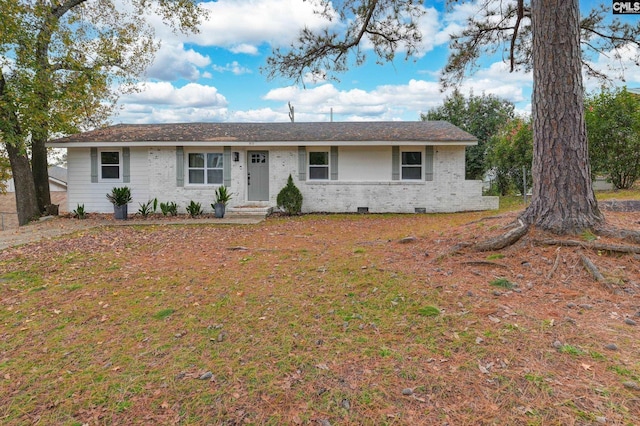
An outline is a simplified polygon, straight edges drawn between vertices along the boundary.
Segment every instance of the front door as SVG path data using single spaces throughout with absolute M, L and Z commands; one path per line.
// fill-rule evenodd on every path
M 269 201 L 269 172 L 268 151 L 248 151 L 247 183 L 248 187 L 248 201 Z

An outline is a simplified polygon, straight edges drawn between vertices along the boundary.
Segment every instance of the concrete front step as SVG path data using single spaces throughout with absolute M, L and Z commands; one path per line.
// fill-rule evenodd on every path
M 245 205 L 241 206 L 226 207 L 226 214 L 233 216 L 258 216 L 265 217 L 272 213 L 274 207 L 268 206 Z

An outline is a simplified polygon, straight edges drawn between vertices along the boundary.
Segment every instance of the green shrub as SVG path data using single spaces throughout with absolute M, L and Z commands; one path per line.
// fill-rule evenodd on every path
M 226 186 L 222 185 L 216 189 L 215 194 L 215 204 L 219 203 L 225 205 L 231 200 L 232 196 L 232 194 L 228 191 Z
M 76 208 L 72 213 L 74 218 L 81 219 L 85 219 L 87 216 L 87 214 L 85 210 L 84 204 L 80 205 L 79 203 Z
M 164 216 L 176 216 L 177 214 L 177 204 L 174 202 L 168 202 L 166 203 L 162 202 L 161 201 L 160 206 L 161 211 Z
M 196 217 L 202 214 L 203 212 L 202 210 L 201 203 L 191 200 L 189 204 L 186 208 L 188 214 L 192 217 Z
M 116 206 L 120 206 L 128 204 L 132 201 L 132 196 L 130 188 L 125 186 L 123 187 L 114 187 L 111 192 L 106 195 L 107 199 Z
M 291 175 L 289 175 L 286 186 L 281 190 L 277 196 L 277 204 L 279 208 L 289 215 L 299 214 L 301 211 L 303 197 L 299 189 L 295 185 Z
M 145 203 L 139 203 L 139 208 L 137 213 L 143 216 L 144 217 L 146 217 L 153 211 L 151 210 L 155 211 L 155 209 L 153 209 L 153 205 L 154 201 L 153 200 L 149 200 Z

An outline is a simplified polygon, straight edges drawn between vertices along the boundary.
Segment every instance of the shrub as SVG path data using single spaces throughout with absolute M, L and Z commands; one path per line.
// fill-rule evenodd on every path
M 303 197 L 299 189 L 295 185 L 291 175 L 289 175 L 286 186 L 281 190 L 277 196 L 277 204 L 279 208 L 289 215 L 299 214 L 301 211 Z
M 139 204 L 140 206 L 137 213 L 143 216 L 144 217 L 146 217 L 152 212 L 152 208 L 155 212 L 155 209 L 153 209 L 153 205 L 154 201 L 153 200 L 149 200 L 145 203 L 141 203 Z
M 166 203 L 162 202 L 161 201 L 160 206 L 161 211 L 164 216 L 170 215 L 171 216 L 176 216 L 177 214 L 177 204 L 174 202 L 170 202 Z
M 196 217 L 202 214 L 203 212 L 201 207 L 201 203 L 191 200 L 189 204 L 186 208 L 188 214 L 192 217 Z
M 125 205 L 132 201 L 131 189 L 126 186 L 122 187 L 114 187 L 111 192 L 106 195 L 107 199 L 116 206 L 120 206 Z
M 80 205 L 79 203 L 76 208 L 77 209 L 74 209 L 72 213 L 74 218 L 81 219 L 85 219 L 87 216 L 87 214 L 85 210 L 84 204 Z
M 232 194 L 228 191 L 226 186 L 222 185 L 217 188 L 215 192 L 215 204 L 221 204 L 225 205 L 231 200 L 232 196 Z

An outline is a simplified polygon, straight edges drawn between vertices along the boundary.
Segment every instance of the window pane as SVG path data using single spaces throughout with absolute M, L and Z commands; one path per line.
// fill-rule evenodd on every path
M 101 152 L 101 164 L 119 164 L 119 152 Z
M 328 171 L 329 173 L 328 167 L 310 167 L 309 170 L 309 178 L 312 179 L 328 179 Z
M 422 157 L 421 152 L 402 152 L 402 164 L 405 165 L 421 165 L 422 163 L 421 157 Z
M 102 179 L 118 179 L 120 178 L 119 173 L 119 166 L 102 166 L 101 169 L 102 174 L 101 175 Z
M 207 183 L 210 184 L 215 184 L 213 183 L 221 184 L 223 180 L 223 174 L 221 169 L 211 169 L 207 170 Z
M 204 170 L 189 170 L 189 183 L 192 184 L 204 184 Z
M 312 165 L 328 165 L 329 163 L 329 159 L 328 152 L 310 152 L 309 155 L 309 164 Z
M 190 168 L 195 167 L 200 168 L 204 168 L 205 161 L 204 160 L 204 154 L 200 153 L 190 153 L 189 156 L 189 166 Z
M 211 153 L 207 154 L 207 168 L 222 168 L 223 166 L 223 158 L 222 154 L 218 153 Z
M 402 167 L 402 179 L 411 180 L 418 180 L 422 179 L 422 168 L 420 167 Z
M 251 156 L 251 163 L 256 164 L 262 164 L 266 163 L 266 159 L 267 157 L 265 153 L 252 153 Z

